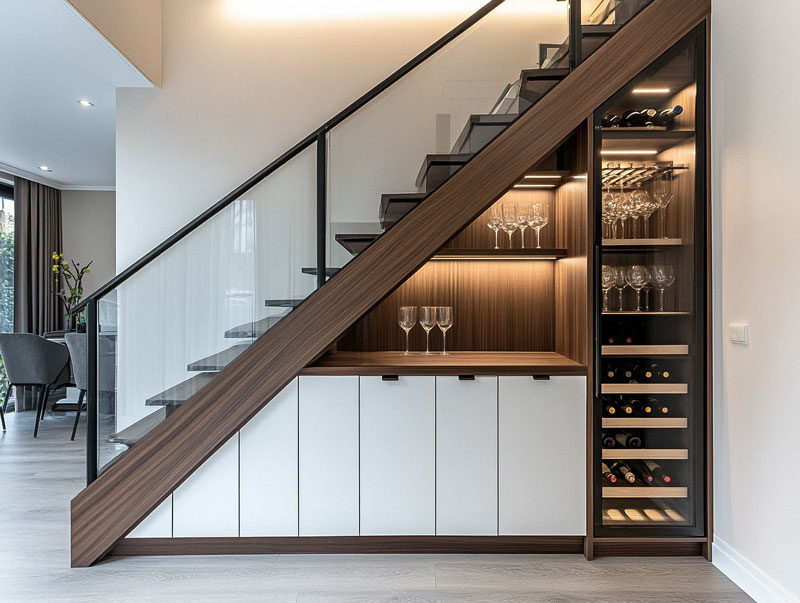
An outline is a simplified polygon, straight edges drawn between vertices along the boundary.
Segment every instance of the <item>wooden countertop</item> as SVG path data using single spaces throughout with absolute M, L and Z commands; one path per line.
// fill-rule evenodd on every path
M 339 352 L 335 354 L 327 354 L 315 363 L 302 370 L 300 375 L 361 375 L 365 376 L 398 375 L 540 375 L 558 376 L 586 374 L 586 367 L 556 352 L 452 352 L 445 356 L 438 353 L 427 355 L 415 351 L 406 356 L 401 352 Z

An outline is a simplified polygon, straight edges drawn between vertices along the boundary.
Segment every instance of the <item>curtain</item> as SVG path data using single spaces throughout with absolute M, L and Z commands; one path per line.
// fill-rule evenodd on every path
M 56 289 L 51 257 L 53 253 L 62 251 L 62 219 L 61 192 L 54 188 L 16 177 L 14 187 L 15 211 L 15 298 L 14 331 L 19 332 L 42 334 L 47 331 L 61 330 L 65 322 L 64 312 L 55 294 Z

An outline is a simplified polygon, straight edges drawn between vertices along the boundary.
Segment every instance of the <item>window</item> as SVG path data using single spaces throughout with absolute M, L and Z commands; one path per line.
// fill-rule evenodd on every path
M 13 188 L 0 182 L 0 332 L 13 332 L 14 326 L 14 211 Z M 7 387 L 7 381 L 1 358 L 0 359 L 0 397 L 4 397 Z

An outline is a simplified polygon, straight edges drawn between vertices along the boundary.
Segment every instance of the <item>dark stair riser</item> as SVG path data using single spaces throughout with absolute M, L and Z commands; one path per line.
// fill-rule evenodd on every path
M 432 193 L 448 179 L 457 172 L 472 158 L 473 154 L 432 154 L 426 156 L 416 181 L 416 185 L 419 193 Z
M 217 375 L 217 373 L 205 372 L 196 375 L 146 400 L 146 406 L 179 406 L 211 382 Z

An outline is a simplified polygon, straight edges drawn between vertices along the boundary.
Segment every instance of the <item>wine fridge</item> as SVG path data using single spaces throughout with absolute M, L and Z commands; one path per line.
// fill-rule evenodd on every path
M 696 30 L 597 110 L 594 116 L 595 308 L 595 341 L 594 442 L 592 476 L 594 499 L 594 538 L 693 538 L 707 536 L 707 423 L 708 419 L 707 364 L 707 307 L 706 56 L 705 29 Z

